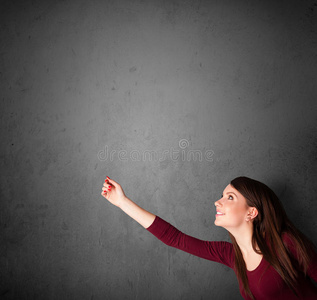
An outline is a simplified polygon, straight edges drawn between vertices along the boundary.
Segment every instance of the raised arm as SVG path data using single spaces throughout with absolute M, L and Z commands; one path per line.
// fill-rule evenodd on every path
M 173 226 L 162 219 L 147 211 L 137 205 L 125 195 L 122 188 L 119 183 L 107 177 L 103 186 L 101 195 L 114 205 L 118 207 L 135 220 L 155 236 L 167 245 L 181 250 L 202 258 L 222 263 L 232 268 L 233 265 L 232 258 L 233 249 L 231 244 L 223 241 L 217 242 L 210 242 L 197 239 L 183 233 Z
M 107 176 L 107 178 L 103 186 L 101 195 L 114 205 L 118 207 L 128 215 L 136 221 L 145 228 L 148 228 L 152 224 L 155 219 L 155 215 L 147 211 L 139 206 L 127 197 L 126 196 L 120 184 L 115 181 L 111 179 Z

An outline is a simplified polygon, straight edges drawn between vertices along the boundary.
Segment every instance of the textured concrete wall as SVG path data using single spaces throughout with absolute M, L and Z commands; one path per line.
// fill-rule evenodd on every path
M 205 240 L 229 240 L 226 230 L 214 226 L 214 203 L 230 180 L 239 175 L 245 175 L 265 182 L 280 196 L 290 217 L 299 228 L 317 243 L 316 131 L 317 1 L 97 1 L 8 1 L 1 1 L 0 55 L 1 129 L 0 296 L 7 299 L 241 299 L 233 270 L 219 264 L 203 260 L 166 246 L 99 195 L 106 175 L 120 182 L 128 196 L 140 205 L 170 222 L 184 232 Z

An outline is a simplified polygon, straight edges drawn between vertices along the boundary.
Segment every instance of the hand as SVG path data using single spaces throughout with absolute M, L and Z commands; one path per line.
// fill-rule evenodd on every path
M 148 228 L 154 221 L 156 217 L 155 215 L 145 210 L 136 204 L 130 199 L 126 197 L 121 186 L 116 182 L 108 177 L 103 185 L 101 195 L 114 205 L 118 207 L 128 215 L 135 220 L 145 228 Z
M 114 205 L 119 207 L 127 198 L 120 184 L 115 181 L 111 179 L 107 176 L 107 177 L 104 184 L 103 183 L 102 191 L 101 195 Z

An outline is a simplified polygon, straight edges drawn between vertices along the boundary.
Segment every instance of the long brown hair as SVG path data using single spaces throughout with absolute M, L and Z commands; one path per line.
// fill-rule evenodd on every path
M 306 275 L 310 259 L 315 250 L 314 246 L 310 240 L 294 226 L 288 218 L 284 209 L 280 201 L 274 192 L 266 185 L 258 181 L 245 177 L 237 177 L 229 183 L 244 196 L 249 207 L 254 207 L 258 210 L 258 214 L 253 220 L 253 226 L 252 245 L 255 252 L 263 255 L 263 257 L 279 274 L 285 282 L 292 290 L 298 297 L 297 284 L 298 273 L 302 271 Z M 230 237 L 232 241 L 235 254 L 235 263 L 234 267 L 238 278 L 242 283 L 245 293 L 253 299 L 254 298 L 250 290 L 247 275 L 246 266 L 240 249 L 233 235 L 229 233 Z M 286 232 L 291 239 L 298 254 L 298 261 L 294 260 L 291 255 L 290 250 L 284 245 L 282 236 Z M 260 250 L 256 250 L 257 245 Z

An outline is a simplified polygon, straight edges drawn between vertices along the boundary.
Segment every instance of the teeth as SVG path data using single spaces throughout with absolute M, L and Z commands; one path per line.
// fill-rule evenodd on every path
M 223 215 L 223 213 L 217 212 L 217 214 L 222 215 Z

